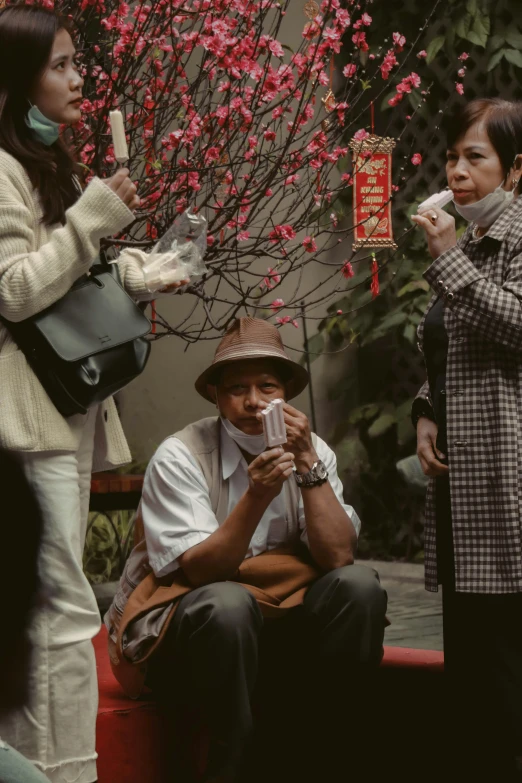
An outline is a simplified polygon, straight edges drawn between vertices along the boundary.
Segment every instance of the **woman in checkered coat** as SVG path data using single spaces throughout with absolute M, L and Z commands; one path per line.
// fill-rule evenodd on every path
M 433 262 L 424 275 L 434 293 L 419 328 L 419 344 L 424 353 L 428 378 L 414 403 L 413 418 L 417 428 L 418 454 L 424 472 L 431 478 L 427 501 L 425 541 L 426 585 L 428 591 L 443 587 L 445 669 L 451 684 L 452 714 L 458 716 L 456 736 L 462 748 L 463 730 L 470 729 L 466 769 L 471 773 L 473 756 L 479 763 L 475 774 L 483 775 L 489 749 L 495 779 L 508 780 L 522 756 L 522 268 L 522 104 L 487 98 L 468 103 L 448 123 L 446 173 L 456 209 L 470 224 L 458 242 L 454 218 L 441 209 L 429 209 L 412 219 L 424 230 Z M 480 754 L 476 750 L 481 729 L 484 733 Z

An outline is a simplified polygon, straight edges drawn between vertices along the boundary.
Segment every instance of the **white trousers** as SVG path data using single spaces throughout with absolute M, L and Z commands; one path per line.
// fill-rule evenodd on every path
M 38 498 L 43 515 L 44 525 L 39 564 L 40 577 L 44 593 L 42 602 L 33 617 L 30 630 L 33 652 L 29 682 L 29 701 L 26 707 L 11 713 L 0 722 L 0 737 L 31 761 L 54 783 L 93 783 L 96 779 L 95 731 L 98 702 L 98 692 L 94 651 L 91 641 L 100 629 L 100 618 L 94 594 L 82 570 L 82 556 L 87 524 L 96 412 L 94 408 L 85 419 L 80 445 L 77 452 L 51 452 L 19 453 L 26 475 Z

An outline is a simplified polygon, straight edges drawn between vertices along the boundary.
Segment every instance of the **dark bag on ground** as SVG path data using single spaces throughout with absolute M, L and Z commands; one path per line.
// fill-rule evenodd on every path
M 151 329 L 151 323 L 120 284 L 118 266 L 104 261 L 91 267 L 90 274 L 82 276 L 61 299 L 46 309 L 26 320 L 16 323 L 1 319 L 24 354 L 29 364 L 53 403 L 64 417 L 86 413 L 89 408 L 101 402 L 120 390 L 144 371 L 152 347 L 146 337 Z

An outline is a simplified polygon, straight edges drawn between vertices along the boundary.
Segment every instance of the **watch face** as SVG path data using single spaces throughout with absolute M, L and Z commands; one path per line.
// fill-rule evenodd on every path
M 323 479 L 327 478 L 328 474 L 327 470 L 323 462 L 322 461 L 318 461 L 316 468 L 316 472 L 319 479 Z

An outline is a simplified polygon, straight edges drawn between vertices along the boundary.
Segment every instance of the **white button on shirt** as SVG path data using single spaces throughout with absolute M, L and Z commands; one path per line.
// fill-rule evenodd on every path
M 197 462 L 185 444 L 172 437 L 163 442 L 149 464 L 144 483 L 141 507 L 150 565 L 159 578 L 179 568 L 179 557 L 189 549 L 206 539 L 219 528 L 219 523 L 211 507 L 208 485 Z M 280 494 L 270 504 L 263 515 L 251 540 L 246 557 L 251 557 L 276 547 L 291 539 L 299 526 L 301 539 L 307 544 L 306 525 L 303 503 L 300 497 L 297 519 L 292 519 L 291 504 L 284 499 L 288 491 L 286 484 L 295 479 L 291 475 Z M 239 448 L 222 427 L 221 430 L 222 477 L 229 482 L 228 514 L 232 511 L 248 487 L 248 466 Z M 360 529 L 360 520 L 352 507 L 344 503 L 342 485 L 337 474 L 335 453 L 318 437 L 315 449 L 328 470 L 330 483 L 337 498 L 349 516 L 358 536 Z

